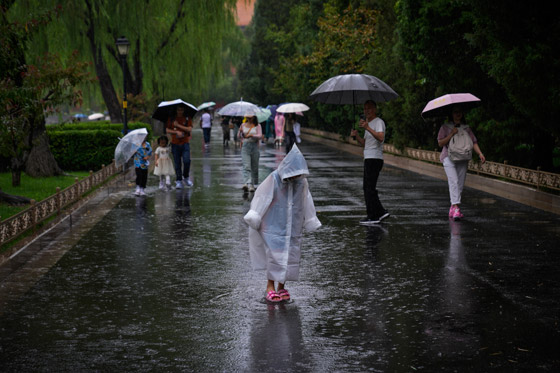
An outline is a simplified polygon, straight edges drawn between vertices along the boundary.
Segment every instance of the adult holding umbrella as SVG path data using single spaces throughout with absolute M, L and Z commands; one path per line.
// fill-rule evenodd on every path
M 280 106 L 277 108 L 277 112 L 287 114 L 282 131 L 282 135 L 286 142 L 286 153 L 289 153 L 293 145 L 297 142 L 296 129 L 296 120 L 295 113 L 301 113 L 304 111 L 310 110 L 308 106 L 302 103 L 289 103 Z
M 472 149 L 477 153 L 482 163 L 486 162 L 485 158 L 478 144 L 476 137 L 466 122 L 464 114 L 466 110 L 475 106 L 480 102 L 479 98 L 469 93 L 458 93 L 445 95 L 428 102 L 422 113 L 423 118 L 447 116 L 447 121 L 441 126 L 437 136 L 438 144 L 442 149 L 440 156 L 440 160 L 443 164 L 448 181 L 450 200 L 449 218 L 457 221 L 464 217 L 460 209 L 461 198 L 468 167 L 468 163 L 472 156 Z
M 364 113 L 359 122 L 359 126 L 365 130 L 364 137 L 360 137 L 357 130 L 353 129 L 351 134 L 364 149 L 364 164 L 363 187 L 367 213 L 367 217 L 360 221 L 360 225 L 376 225 L 389 216 L 389 212 L 381 204 L 376 187 L 379 174 L 383 166 L 383 145 L 385 138 L 385 122 L 377 116 L 377 103 L 389 101 L 397 98 L 398 94 L 388 85 L 380 79 L 370 75 L 362 74 L 346 74 L 333 77 L 321 84 L 310 96 L 316 101 L 333 104 L 364 104 Z
M 158 108 L 152 117 L 166 123 L 166 129 L 167 133 L 171 134 L 171 145 L 175 168 L 176 178 L 176 188 L 191 187 L 193 184 L 189 177 L 191 161 L 190 156 L 190 141 L 192 129 L 192 118 L 198 111 L 196 107 L 180 99 L 170 101 L 165 101 L 159 104 Z
M 231 121 L 234 127 L 234 140 L 237 145 L 238 139 L 238 131 L 241 125 L 243 117 L 255 116 L 261 113 L 261 109 L 256 105 L 252 103 L 242 100 L 233 102 L 226 105 L 217 111 L 219 115 L 224 116 L 232 117 Z

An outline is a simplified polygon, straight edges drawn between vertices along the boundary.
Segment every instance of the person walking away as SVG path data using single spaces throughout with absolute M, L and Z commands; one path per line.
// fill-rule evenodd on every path
M 166 126 L 167 132 L 171 134 L 171 148 L 173 156 L 176 176 L 176 188 L 180 190 L 183 186 L 190 187 L 194 184 L 189 179 L 191 161 L 190 156 L 190 141 L 192 129 L 192 120 L 184 116 L 185 107 L 179 104 L 176 109 L 176 116 L 169 118 Z
M 266 300 L 273 303 L 290 300 L 291 295 L 285 287 L 286 281 L 297 281 L 299 277 L 302 235 L 304 229 L 311 232 L 319 228 L 321 224 L 317 217 L 313 201 L 306 177 L 309 173 L 305 159 L 295 144 L 279 165 L 277 169 L 268 176 L 257 189 L 251 203 L 250 209 L 244 217 L 249 227 L 249 249 L 253 270 L 266 270 L 267 281 L 266 290 Z
M 460 105 L 454 105 L 448 117 L 448 122 L 444 123 L 440 128 L 437 136 L 438 144 L 442 149 L 440 156 L 440 160 L 443 164 L 448 181 L 448 185 L 451 205 L 448 216 L 454 220 L 457 221 L 464 217 L 460 209 L 461 199 L 463 189 L 466 178 L 470 154 L 466 160 L 455 159 L 449 148 L 450 144 L 455 136 L 459 137 L 461 131 L 464 131 L 472 141 L 472 148 L 478 155 L 483 164 L 486 159 L 478 144 L 477 139 L 465 120 L 463 111 Z
M 299 144 L 301 143 L 301 124 L 297 121 L 297 117 L 296 116 L 296 120 L 294 124 L 294 133 L 296 137 L 296 143 Z
M 200 124 L 203 131 L 203 133 L 204 143 L 205 147 L 209 147 L 210 143 L 212 120 L 211 116 L 208 111 L 208 109 L 205 109 L 204 112 L 201 117 L 201 121 Z
M 377 105 L 373 100 L 369 100 L 364 103 L 364 117 L 360 118 L 359 126 L 365 129 L 364 137 L 361 137 L 356 129 L 352 129 L 351 136 L 355 136 L 359 144 L 364 147 L 364 163 L 363 186 L 367 214 L 366 218 L 360 221 L 360 225 L 370 225 L 377 224 L 389 216 L 389 212 L 381 204 L 378 193 L 376 188 L 379 175 L 384 163 L 383 156 L 383 145 L 385 137 L 385 124 L 383 120 L 377 116 Z
M 239 129 L 241 125 L 243 120 L 242 117 L 233 116 L 232 119 L 233 128 L 234 140 L 235 146 L 239 145 L 240 144 L 238 136 Z
M 159 189 L 164 189 L 167 185 L 167 189 L 171 187 L 171 177 L 174 173 L 174 169 L 173 162 L 170 157 L 171 151 L 169 146 L 169 142 L 167 136 L 160 136 L 158 139 L 158 147 L 155 151 L 155 162 L 154 175 L 159 176 L 160 180 L 159 185 Z
M 223 146 L 227 146 L 229 145 L 230 137 L 230 117 L 226 116 L 223 116 L 222 119 L 221 124 L 223 136 Z
M 295 118 L 295 114 L 293 113 L 289 113 L 285 121 L 283 131 L 283 138 L 285 139 L 286 143 L 286 154 L 287 152 L 288 154 L 292 147 L 296 142 L 296 135 L 294 131 Z
M 285 118 L 283 114 L 279 112 L 276 112 L 275 119 L 274 118 L 275 134 L 275 145 L 279 147 L 282 144 L 283 140 L 283 131 L 285 120 Z
M 260 153 L 259 148 L 259 143 L 262 136 L 262 129 L 256 116 L 248 117 L 248 120 L 241 125 L 238 136 L 243 141 L 241 151 L 243 170 L 243 178 L 244 180 L 243 191 L 255 192 L 255 187 L 258 183 L 258 173 Z
M 150 145 L 145 138 L 141 145 L 137 150 L 134 156 L 134 161 L 136 177 L 136 187 L 135 196 L 142 196 L 146 195 L 145 190 L 147 183 L 148 169 L 149 163 L 149 159 L 152 154 L 152 150 Z

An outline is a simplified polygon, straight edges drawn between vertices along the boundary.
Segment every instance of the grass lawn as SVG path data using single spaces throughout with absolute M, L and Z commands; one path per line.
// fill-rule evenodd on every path
M 79 172 L 71 172 L 66 176 L 59 176 L 43 178 L 32 178 L 23 173 L 21 176 L 21 185 L 18 187 L 12 187 L 11 173 L 0 173 L 0 187 L 4 193 L 27 197 L 38 202 L 56 193 L 56 187 L 60 187 L 61 190 L 73 184 L 76 177 L 80 180 L 90 175 L 88 171 L 81 171 Z M 25 209 L 29 205 L 15 206 L 11 206 L 0 202 L 0 220 L 3 220 Z

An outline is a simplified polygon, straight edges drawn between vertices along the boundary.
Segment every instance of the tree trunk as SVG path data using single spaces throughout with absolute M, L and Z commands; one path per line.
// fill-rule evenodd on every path
M 21 186 L 21 170 L 17 169 L 12 169 L 12 185 L 13 187 L 17 187 Z
M 31 149 L 28 157 L 25 163 L 25 173 L 30 176 L 35 177 L 49 177 L 63 174 L 63 172 L 58 165 L 50 149 L 48 138 L 46 131 L 44 115 L 40 115 L 39 117 L 35 118 L 32 132 L 31 133 Z
M 13 195 L 8 194 L 0 190 L 0 202 L 6 203 L 10 205 L 15 205 L 28 204 L 30 203 L 30 199 L 26 197 Z
M 95 19 L 92 7 L 92 3 L 88 1 L 86 5 L 88 8 L 88 14 L 85 20 L 88 26 L 86 34 L 90 43 L 90 47 L 94 61 L 94 65 L 101 89 L 101 93 L 112 121 L 114 123 L 118 123 L 123 121 L 120 104 L 109 73 L 104 62 L 101 47 L 95 37 Z

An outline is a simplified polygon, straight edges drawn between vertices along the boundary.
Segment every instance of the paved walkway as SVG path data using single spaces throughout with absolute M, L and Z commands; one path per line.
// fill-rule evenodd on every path
M 147 198 L 133 197 L 131 187 L 112 191 L 104 210 L 81 231 L 78 224 L 43 249 L 22 269 L 6 276 L 0 285 L 3 302 L 0 317 L 0 371 L 261 371 L 475 371 L 551 371 L 560 369 L 557 347 L 559 343 L 560 287 L 558 281 L 560 217 L 467 188 L 463 198 L 465 220 L 457 224 L 448 220 L 447 182 L 386 166 L 379 180 L 380 197 L 392 216 L 376 228 L 357 225 L 365 213 L 361 188 L 362 158 L 313 143 L 300 144 L 310 169 L 310 186 L 323 228 L 305 236 L 300 281 L 286 284 L 294 298 L 291 303 L 269 307 L 263 300 L 265 282 L 264 273 L 251 271 L 247 247 L 247 228 L 242 219 L 252 197 L 242 195 L 240 150 L 221 147 L 221 136 L 214 132 L 210 150 L 203 149 L 200 130 L 195 132 L 192 145 L 194 189 L 159 192 L 156 179 L 150 178 Z M 270 145 L 261 148 L 261 180 L 281 162 L 285 152 Z M 26 288 L 17 287 L 25 278 Z M 47 256 L 55 259 L 41 263 Z

